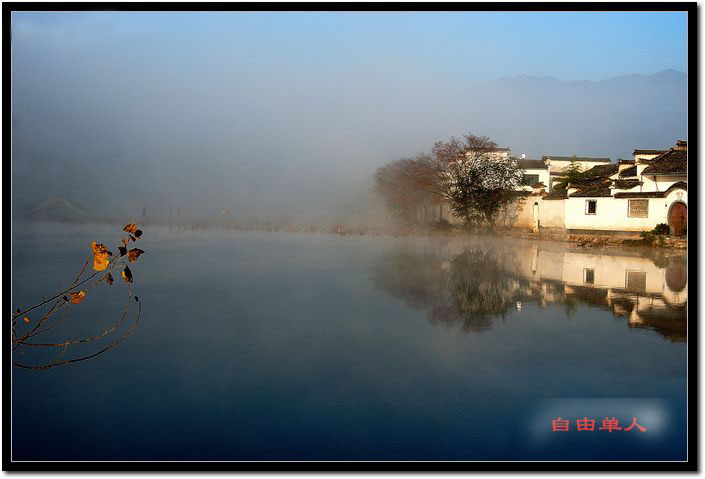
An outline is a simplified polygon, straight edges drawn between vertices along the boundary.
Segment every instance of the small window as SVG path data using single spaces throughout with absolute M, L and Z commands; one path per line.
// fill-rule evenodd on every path
M 596 214 L 596 212 L 597 200 L 586 200 L 586 210 L 585 214 L 592 215 Z
M 583 271 L 583 280 L 585 284 L 594 284 L 594 269 L 592 268 L 585 268 Z
M 628 200 L 628 217 L 644 218 L 648 217 L 648 199 L 639 199 L 637 200 Z
M 631 271 L 627 270 L 626 273 L 626 289 L 630 291 L 637 291 L 641 292 L 646 290 L 646 272 L 640 271 Z
M 533 174 L 524 174 L 522 180 L 522 184 L 524 185 L 531 186 L 539 182 L 539 175 Z

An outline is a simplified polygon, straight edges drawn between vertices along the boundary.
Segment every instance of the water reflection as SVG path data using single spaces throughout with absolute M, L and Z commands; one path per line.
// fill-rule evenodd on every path
M 534 302 L 542 307 L 551 304 L 562 304 L 569 318 L 581 304 L 608 310 L 616 317 L 623 317 L 629 327 L 653 329 L 671 341 L 684 342 L 687 336 L 687 260 L 684 254 L 669 252 L 596 252 L 549 243 L 494 241 L 480 239 L 471 241 L 450 240 L 445 242 L 406 243 L 390 251 L 374 266 L 373 281 L 376 287 L 402 300 L 410 307 L 426 312 L 429 322 L 457 327 L 466 332 L 481 331 L 491 327 L 494 321 L 513 309 L 521 310 L 523 304 Z

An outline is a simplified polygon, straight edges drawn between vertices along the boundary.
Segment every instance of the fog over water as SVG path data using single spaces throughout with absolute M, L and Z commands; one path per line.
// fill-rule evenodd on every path
M 379 165 L 429 149 L 433 142 L 472 131 L 533 159 L 545 154 L 628 157 L 634 148 L 663 148 L 686 136 L 686 83 L 684 47 L 673 56 L 673 32 L 684 34 L 684 15 L 571 16 L 519 17 L 515 14 L 304 14 L 14 13 L 12 19 L 12 167 L 14 212 L 19 218 L 46 196 L 65 196 L 91 213 L 92 217 L 136 215 L 145 207 L 150 215 L 165 215 L 179 207 L 188 215 L 217 216 L 224 207 L 231 207 L 232 216 L 291 221 L 375 220 L 380 214 L 380 205 L 372 194 L 372 174 Z M 608 47 L 612 48 L 610 58 L 599 58 L 598 50 Z M 630 35 L 646 25 L 650 35 Z M 491 25 L 502 26 L 507 35 L 498 35 Z M 611 32 L 594 37 L 598 25 Z M 618 36 L 610 26 L 622 25 Z M 582 37 L 592 31 L 591 42 Z

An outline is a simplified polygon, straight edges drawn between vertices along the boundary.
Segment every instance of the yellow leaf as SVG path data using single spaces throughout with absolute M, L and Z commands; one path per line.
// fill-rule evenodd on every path
M 26 316 L 23 319 L 23 320 L 25 323 L 29 323 L 30 322 L 30 318 Z
M 140 255 L 141 254 L 145 252 L 141 249 L 135 248 L 128 251 L 128 260 L 129 262 L 133 262 L 137 260 Z
M 72 292 L 69 294 L 71 303 L 76 304 L 80 303 L 85 297 L 85 292 L 81 291 L 77 292 Z
M 94 254 L 95 253 L 106 253 L 108 252 L 107 247 L 103 244 L 92 242 L 91 244 L 91 248 Z
M 134 223 L 128 223 L 123 227 L 123 231 L 133 234 L 134 234 L 137 229 L 137 225 Z
M 102 271 L 108 266 L 109 262 L 108 257 L 109 253 L 105 245 L 94 242 L 91 242 L 91 248 L 94 254 L 93 263 L 93 269 L 97 271 Z

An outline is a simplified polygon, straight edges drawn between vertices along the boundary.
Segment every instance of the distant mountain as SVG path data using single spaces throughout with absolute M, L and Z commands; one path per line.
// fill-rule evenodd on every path
M 503 146 L 510 146 L 515 154 L 527 153 L 527 157 L 537 158 L 541 155 L 565 155 L 606 156 L 612 158 L 629 158 L 634 148 L 667 148 L 677 139 L 685 139 L 687 123 L 687 74 L 673 70 L 666 70 L 652 75 L 630 74 L 599 81 L 562 81 L 551 77 L 529 76 L 504 77 L 471 89 L 463 103 L 462 121 L 474 132 L 488 135 Z

